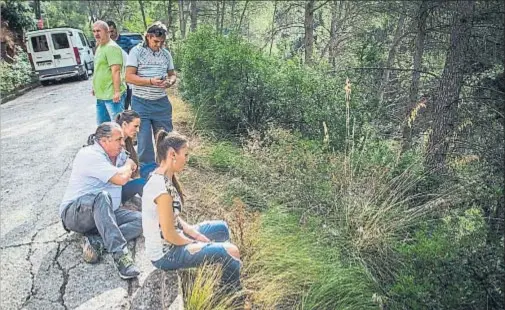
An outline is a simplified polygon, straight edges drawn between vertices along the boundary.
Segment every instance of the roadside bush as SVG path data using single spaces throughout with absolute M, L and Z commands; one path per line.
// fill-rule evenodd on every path
M 346 128 L 346 110 L 344 86 L 346 78 L 344 74 L 337 76 L 331 76 L 326 73 L 328 68 L 323 65 L 315 68 L 307 68 L 292 61 L 283 62 L 275 58 L 266 56 L 254 47 L 239 37 L 232 34 L 225 36 L 215 34 L 213 29 L 202 27 L 187 38 L 183 46 L 178 49 L 178 60 L 184 77 L 181 84 L 182 95 L 195 107 L 197 113 L 205 112 L 209 117 L 217 120 L 220 127 L 228 131 L 242 133 L 251 129 L 265 129 L 269 123 L 275 122 L 276 126 L 280 126 L 298 131 L 308 138 L 322 140 L 325 134 L 323 122 L 328 130 L 329 142 L 334 149 L 343 149 Z M 355 134 L 359 135 L 362 113 L 354 113 L 349 125 Z M 363 110 L 357 91 L 352 108 L 358 112 Z
M 412 242 L 403 243 L 398 246 L 399 251 L 405 261 L 411 262 L 400 267 L 397 278 L 389 293 L 392 301 L 391 309 L 497 309 L 502 308 L 503 303 L 502 282 L 505 272 L 502 253 L 499 240 L 487 241 L 486 235 L 488 230 L 481 210 L 477 208 L 472 208 L 462 212 L 458 212 L 432 224 L 424 223 L 420 229 L 416 232 Z
M 360 261 L 379 283 L 384 283 L 392 279 L 397 266 L 400 261 L 393 246 L 411 233 L 422 220 L 439 212 L 438 205 L 447 204 L 440 196 L 419 195 L 414 189 L 422 180 L 422 174 L 409 154 L 406 159 L 396 156 L 398 147 L 378 148 L 379 142 L 364 142 L 360 156 L 346 158 L 343 154 L 324 151 L 321 143 L 301 138 L 284 130 L 277 130 L 270 131 L 270 145 L 261 152 L 261 158 L 270 169 L 267 181 L 268 187 L 276 189 L 270 193 L 273 200 L 294 212 L 302 213 L 304 217 L 316 216 L 324 218 L 324 227 L 320 231 L 320 241 L 331 247 L 340 248 L 341 259 L 350 262 Z M 411 160 L 407 168 L 398 167 Z M 383 163 L 383 157 L 388 160 L 387 165 Z
M 272 100 L 268 89 L 264 82 L 263 77 L 273 74 L 273 69 L 259 53 L 255 51 L 236 35 L 222 36 L 216 35 L 211 28 L 202 27 L 196 33 L 189 36 L 180 51 L 180 61 L 184 77 L 181 87 L 183 95 L 199 109 L 203 109 L 215 117 L 225 129 L 235 130 L 249 126 L 258 126 L 274 110 L 268 109 L 268 103 Z
M 369 108 L 377 103 L 361 100 L 372 92 L 359 82 L 345 85 L 352 90 L 352 100 L 346 100 L 344 73 L 328 76 L 324 66 L 307 68 L 292 61 L 282 61 L 266 56 L 234 35 L 216 35 L 213 30 L 202 28 L 189 36 L 179 53 L 183 76 L 182 89 L 184 94 L 204 121 L 232 135 L 249 133 L 251 140 L 242 141 L 245 152 L 232 143 L 216 143 L 199 162 L 230 177 L 229 184 L 221 189 L 226 205 L 233 205 L 237 199 L 250 210 L 263 211 L 260 228 L 248 234 L 250 248 L 244 251 L 246 280 L 253 289 L 255 302 L 268 310 L 278 304 L 288 309 L 363 309 L 383 306 L 389 309 L 477 309 L 483 305 L 495 308 L 502 306 L 503 294 L 498 279 L 503 278 L 503 259 L 496 254 L 503 251 L 500 224 L 503 192 L 498 177 L 487 178 L 489 174 L 469 155 L 451 160 L 452 178 L 444 174 L 436 193 L 424 191 L 430 181 L 424 168 L 422 145 L 403 153 L 397 141 L 383 138 L 371 124 L 377 121 Z
M 371 136 L 362 141 L 354 156 L 347 158 L 340 153 L 326 151 L 323 143 L 302 138 L 301 134 L 278 128 L 273 128 L 264 133 L 262 142 L 255 136 L 241 148 L 229 142 L 215 142 L 198 155 L 198 161 L 207 168 L 229 175 L 228 185 L 222 187 L 221 202 L 233 209 L 238 198 L 249 211 L 262 211 L 258 228 L 253 231 L 240 230 L 246 288 L 252 290 L 253 303 L 265 309 L 284 307 L 291 309 L 362 309 L 384 307 L 391 309 L 445 309 L 462 308 L 477 309 L 484 301 L 492 308 L 499 308 L 501 297 L 499 281 L 504 271 L 498 239 L 488 240 L 486 219 L 478 208 L 473 208 L 462 214 L 448 210 L 448 206 L 457 204 L 461 208 L 460 189 L 453 187 L 451 195 L 420 195 L 415 186 L 424 180 L 420 154 L 408 153 L 398 157 L 399 145 L 386 141 L 378 141 Z M 348 160 L 353 170 L 345 172 Z
M 33 78 L 33 73 L 31 65 L 29 62 L 27 53 L 23 51 L 20 47 L 17 47 L 17 51 L 13 63 L 8 63 L 4 61 L 0 61 L 0 76 L 2 77 L 0 80 L 0 92 L 4 95 L 9 93 L 31 82 Z

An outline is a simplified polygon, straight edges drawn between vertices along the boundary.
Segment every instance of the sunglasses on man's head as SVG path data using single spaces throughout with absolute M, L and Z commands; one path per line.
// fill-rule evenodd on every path
M 153 27 L 146 32 L 149 34 L 153 34 L 157 37 L 165 36 L 167 32 L 168 31 L 162 28 Z

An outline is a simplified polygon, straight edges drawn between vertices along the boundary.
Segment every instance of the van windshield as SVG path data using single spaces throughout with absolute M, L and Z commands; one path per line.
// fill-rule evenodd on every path
M 31 37 L 31 44 L 34 52 L 44 52 L 49 50 L 48 44 L 47 40 L 46 35 L 39 35 L 41 36 L 37 36 Z
M 52 37 L 53 45 L 55 50 L 61 49 L 68 48 L 70 47 L 68 39 L 66 33 L 56 33 L 51 35 Z

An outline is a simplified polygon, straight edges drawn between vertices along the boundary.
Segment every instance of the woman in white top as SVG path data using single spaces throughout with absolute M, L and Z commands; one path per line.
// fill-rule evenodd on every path
M 154 171 L 145 186 L 142 201 L 142 223 L 145 240 L 146 254 L 156 268 L 167 270 L 196 267 L 206 262 L 222 264 L 223 270 L 222 282 L 226 290 L 236 290 L 240 288 L 240 270 L 241 264 L 239 251 L 237 247 L 229 242 L 230 233 L 227 224 L 223 221 L 207 221 L 194 226 L 188 224 L 179 216 L 184 202 L 182 191 L 175 174 L 183 170 L 188 158 L 188 140 L 183 136 L 174 132 L 168 133 L 162 129 L 156 136 L 156 155 L 158 166 Z

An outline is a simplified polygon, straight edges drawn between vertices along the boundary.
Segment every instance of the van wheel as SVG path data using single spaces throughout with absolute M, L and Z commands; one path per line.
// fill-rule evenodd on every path
M 40 82 L 42 86 L 46 86 L 50 85 L 50 81 L 44 80 L 45 81 L 40 81 Z
M 84 72 L 80 77 L 81 80 L 88 80 L 89 78 L 88 69 L 86 63 L 84 66 Z

